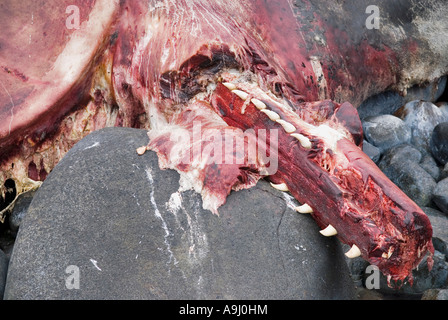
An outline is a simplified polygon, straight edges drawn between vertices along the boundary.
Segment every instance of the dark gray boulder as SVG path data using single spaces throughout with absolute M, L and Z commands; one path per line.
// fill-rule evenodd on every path
M 397 113 L 411 131 L 412 135 L 411 142 L 417 149 L 423 153 L 431 153 L 430 148 L 430 142 L 434 129 L 439 123 L 443 122 L 443 113 L 437 106 L 432 103 L 427 101 L 416 100 L 408 103 L 401 109 Z
M 448 215 L 448 178 L 446 178 L 438 182 L 433 192 L 433 200 L 437 207 L 446 214 Z
M 442 122 L 434 128 L 431 136 L 430 143 L 430 149 L 432 154 L 437 161 L 444 165 L 448 163 L 448 122 Z
M 378 116 L 373 116 L 365 118 L 363 122 L 363 130 L 366 140 L 375 146 L 379 148 L 381 152 L 398 145 L 410 143 L 411 139 L 411 131 L 401 119 L 392 115 L 380 115 Z
M 413 147 L 407 144 L 403 144 L 389 149 L 384 153 L 382 158 L 378 165 L 379 167 L 389 179 L 393 182 L 406 194 L 415 202 L 420 206 L 429 206 L 433 197 L 432 193 L 437 184 L 433 177 L 423 168 L 419 164 L 422 157 L 421 153 Z
M 219 209 L 220 217 L 202 209 L 201 197 L 192 191 L 179 192 L 179 175 L 173 170 L 159 170 L 156 154 L 148 151 L 142 156 L 137 155 L 136 148 L 148 143 L 146 131 L 126 128 L 108 128 L 91 134 L 76 145 L 56 167 L 36 194 L 20 227 L 10 262 L 4 298 L 9 299 L 349 299 L 354 298 L 353 284 L 338 239 L 320 236 L 318 227 L 309 215 L 299 215 L 292 208 L 290 199 L 261 180 L 255 188 L 231 193 L 225 205 Z
M 6 254 L 1 250 L 0 251 L 0 300 L 3 295 L 6 283 L 7 272 L 8 268 L 8 258 Z

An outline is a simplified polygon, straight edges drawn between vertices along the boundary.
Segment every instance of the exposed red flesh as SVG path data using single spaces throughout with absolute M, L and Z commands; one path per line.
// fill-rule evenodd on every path
M 432 253 L 431 228 L 427 218 L 419 208 L 384 176 L 361 151 L 362 131 L 355 109 L 366 97 L 391 88 L 403 92 L 413 84 L 434 79 L 448 72 L 448 60 L 444 46 L 425 32 L 430 24 L 432 29 L 444 25 L 447 19 L 437 19 L 448 10 L 442 0 L 415 7 L 413 1 L 383 2 L 378 6 L 389 15 L 381 17 L 385 27 L 370 32 L 365 28 L 367 0 L 350 4 L 330 0 L 238 1 L 177 0 L 168 2 L 83 0 L 46 2 L 50 9 L 33 11 L 34 6 L 24 2 L 17 3 L 9 0 L 1 5 L 5 16 L 18 15 L 11 27 L 9 18 L 0 19 L 0 46 L 0 169 L 0 192 L 4 193 L 3 182 L 13 178 L 18 186 L 28 179 L 43 180 L 67 150 L 89 132 L 107 126 L 151 127 L 149 147 L 158 152 L 164 166 L 178 170 L 184 178 L 192 178 L 194 187 L 203 194 L 205 204 L 214 212 L 230 191 L 249 186 L 268 174 L 274 183 L 286 183 L 294 196 L 301 202 L 308 202 L 314 209 L 313 216 L 321 227 L 331 224 L 336 228 L 342 241 L 359 246 L 364 257 L 396 280 L 405 279 L 426 253 Z M 171 143 L 169 129 L 182 129 L 191 134 L 193 119 L 200 120 L 203 129 L 213 129 L 235 137 L 246 136 L 247 141 L 235 145 L 245 149 L 248 140 L 257 138 L 258 130 L 274 129 L 278 131 L 278 171 L 267 174 L 264 159 L 244 154 L 244 163 L 224 165 L 189 163 L 173 156 L 173 148 L 185 155 L 194 149 L 192 145 Z M 313 126 L 326 125 L 343 137 L 334 142 L 331 136 L 310 137 L 314 148 L 305 150 L 276 123 L 248 103 L 244 103 L 219 83 L 222 79 L 212 77 L 227 68 L 250 72 L 259 89 L 269 93 L 277 103 L 266 101 L 282 118 L 295 125 L 299 133 L 309 136 Z M 69 4 L 81 7 L 81 25 L 79 30 L 65 30 L 65 9 Z M 23 47 L 23 42 L 31 36 L 34 51 L 46 51 L 34 64 L 28 57 L 31 47 Z M 83 43 L 71 59 L 63 59 L 73 43 Z M 199 145 L 201 149 L 213 148 L 214 143 L 201 136 Z M 203 83 L 208 81 L 219 85 L 212 95 Z M 251 83 L 238 83 L 251 94 Z M 34 24 L 27 23 L 30 16 L 34 16 Z M 235 111 L 244 106 L 244 115 Z M 199 92 L 202 97 L 191 100 Z M 254 129 L 253 133 L 240 131 Z

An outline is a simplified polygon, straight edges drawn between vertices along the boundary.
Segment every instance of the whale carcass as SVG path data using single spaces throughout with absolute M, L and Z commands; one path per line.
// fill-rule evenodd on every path
M 300 0 L 265 1 L 257 0 L 228 1 L 218 0 L 127 1 L 107 0 L 20 1 L 5 0 L 1 5 L 0 16 L 0 183 L 3 213 L 20 193 L 37 188 L 57 163 L 74 144 L 92 131 L 109 126 L 125 126 L 148 129 L 149 143 L 136 151 L 141 154 L 150 149 L 158 153 L 161 168 L 175 169 L 181 174 L 181 186 L 194 189 L 202 195 L 204 208 L 216 213 L 231 191 L 251 187 L 260 179 L 268 179 L 275 188 L 288 192 L 302 204 L 296 211 L 311 214 L 326 236 L 335 236 L 350 246 L 349 257 L 361 256 L 378 267 L 391 280 L 413 279 L 411 271 L 426 257 L 432 262 L 432 230 L 429 220 L 420 208 L 386 177 L 362 151 L 363 131 L 356 109 L 364 99 L 385 90 L 394 90 L 404 94 L 409 87 L 444 76 L 448 70 L 448 41 L 442 36 L 448 27 L 445 17 L 448 7 L 442 0 L 360 1 Z

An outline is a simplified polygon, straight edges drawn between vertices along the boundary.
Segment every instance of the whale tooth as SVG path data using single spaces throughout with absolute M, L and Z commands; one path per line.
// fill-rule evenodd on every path
M 300 213 L 312 213 L 313 211 L 311 207 L 307 204 L 304 204 L 300 206 L 295 208 L 295 210 L 299 212 Z
M 349 258 L 355 258 L 361 256 L 361 252 L 359 248 L 354 244 L 353 244 L 350 250 L 344 254 Z
M 280 124 L 281 124 L 284 129 L 287 133 L 291 133 L 295 131 L 297 131 L 296 130 L 295 126 L 288 122 L 284 120 L 279 119 L 275 121 Z
M 327 237 L 328 237 L 332 236 L 337 235 L 338 232 L 337 231 L 330 223 L 326 228 L 320 231 L 321 234 Z
M 266 104 L 259 100 L 255 98 L 251 99 L 251 102 L 255 105 L 257 109 L 261 110 L 266 109 Z
M 272 121 L 276 121 L 276 120 L 280 119 L 280 116 L 275 112 L 271 110 L 265 109 L 264 109 L 260 110 L 260 111 L 266 114 Z
M 236 85 L 232 84 L 234 83 L 227 82 L 223 82 L 225 83 L 221 83 L 228 88 L 228 89 L 232 91 L 233 90 L 237 89 Z
M 288 192 L 289 190 L 286 184 L 285 183 L 277 184 L 273 184 L 272 182 L 270 183 L 272 187 L 278 190 Z
M 143 146 L 136 149 L 137 154 L 141 156 L 142 155 L 148 150 L 146 146 Z
M 240 90 L 235 89 L 231 91 L 243 100 L 247 100 L 247 99 L 249 95 L 249 94 L 245 92 Z
M 290 135 L 295 138 L 301 143 L 302 147 L 307 148 L 305 149 L 310 149 L 312 146 L 312 144 L 310 140 L 305 136 L 301 134 L 297 133 L 294 133 Z

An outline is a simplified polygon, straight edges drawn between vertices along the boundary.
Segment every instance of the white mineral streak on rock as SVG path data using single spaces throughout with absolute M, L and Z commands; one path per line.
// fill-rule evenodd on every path
M 94 266 L 97 270 L 102 271 L 102 269 L 98 266 L 98 262 L 96 260 L 92 259 L 90 259 L 90 261 Z
M 164 230 L 164 241 L 168 255 L 169 255 L 169 260 L 166 264 L 174 263 L 172 264 L 177 265 L 178 262 L 171 249 L 171 245 L 168 240 L 170 233 L 167 224 L 165 220 L 159 211 L 157 203 L 156 204 L 154 193 L 155 193 L 154 182 L 151 168 L 148 168 L 145 170 L 148 181 L 149 180 L 151 188 L 150 191 L 150 201 L 152 205 L 154 211 L 154 215 L 161 221 L 163 230 Z
M 197 264 L 201 262 L 203 258 L 205 258 L 208 252 L 208 244 L 207 237 L 203 229 L 200 219 L 201 212 L 198 204 L 196 205 L 191 213 L 184 207 L 182 202 L 183 200 L 181 192 L 177 191 L 171 195 L 169 200 L 166 204 L 167 210 L 173 213 L 180 230 L 185 231 L 179 220 L 178 213 L 181 212 L 185 213 L 188 225 L 188 256 L 190 259 L 190 263 Z
M 99 146 L 101 144 L 98 142 L 96 142 L 91 145 L 83 149 L 86 150 Z
M 294 211 L 295 211 L 296 207 L 300 206 L 299 205 L 295 198 L 291 195 L 288 193 L 284 193 L 286 192 L 282 193 L 285 200 L 287 206 Z

